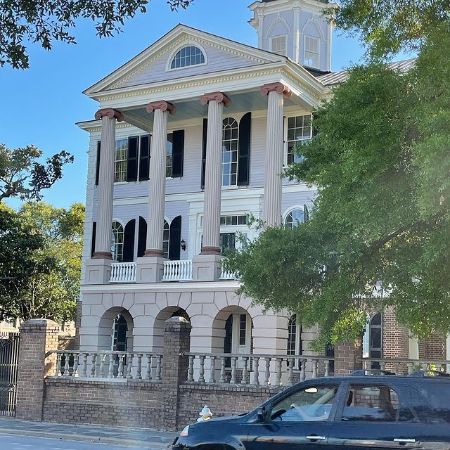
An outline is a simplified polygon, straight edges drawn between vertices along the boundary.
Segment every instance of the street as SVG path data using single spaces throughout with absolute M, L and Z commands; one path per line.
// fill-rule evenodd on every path
M 93 449 L 96 450 L 154 450 L 149 447 L 132 447 L 112 446 L 111 444 L 103 443 L 93 443 L 69 441 L 58 439 L 52 439 L 37 437 L 18 436 L 16 435 L 0 434 L 0 450 L 89 450 Z M 158 450 L 162 450 L 160 446 Z

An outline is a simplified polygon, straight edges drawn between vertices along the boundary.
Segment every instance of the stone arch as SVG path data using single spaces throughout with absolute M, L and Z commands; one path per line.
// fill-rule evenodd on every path
M 159 311 L 154 321 L 153 330 L 153 347 L 152 351 L 156 353 L 162 353 L 164 346 L 164 333 L 165 321 L 173 317 L 182 317 L 190 322 L 190 318 L 186 310 L 178 306 L 169 306 Z
M 253 325 L 253 321 L 252 317 L 247 310 L 240 306 L 236 305 L 231 305 L 220 310 L 216 315 L 213 321 L 211 339 L 211 349 L 212 353 L 253 353 L 253 339 L 252 335 Z M 246 317 L 245 325 L 242 316 Z M 234 322 L 239 319 L 239 323 Z M 245 327 L 245 333 L 243 329 L 244 325 Z
M 128 310 L 122 307 L 112 307 L 103 313 L 102 317 L 100 319 L 98 329 L 98 350 L 109 351 L 114 350 L 114 332 L 117 331 L 118 326 L 118 321 L 120 320 L 120 326 L 122 326 L 122 331 L 126 323 L 125 339 L 124 343 L 125 347 L 124 351 L 133 351 L 133 336 L 134 322 L 133 318 Z

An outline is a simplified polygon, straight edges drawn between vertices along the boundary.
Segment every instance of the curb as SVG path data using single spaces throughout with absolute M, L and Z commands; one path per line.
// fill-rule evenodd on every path
M 170 448 L 171 444 L 165 443 L 147 442 L 142 440 L 122 439 L 103 437 L 95 438 L 76 434 L 50 433 L 42 431 L 34 431 L 19 429 L 14 429 L 0 428 L 0 435 L 17 435 L 22 436 L 46 438 L 55 440 L 59 440 L 80 442 L 106 444 L 135 448 L 138 447 L 144 448 L 147 450 L 166 450 Z

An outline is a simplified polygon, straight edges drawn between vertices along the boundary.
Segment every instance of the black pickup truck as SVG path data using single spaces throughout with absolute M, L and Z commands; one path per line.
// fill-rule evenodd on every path
M 232 417 L 215 419 L 187 426 L 173 444 L 172 450 L 304 450 L 411 449 L 450 450 L 450 378 L 442 376 L 427 376 L 417 373 L 415 376 L 361 375 L 315 379 L 300 383 L 276 395 L 248 414 Z

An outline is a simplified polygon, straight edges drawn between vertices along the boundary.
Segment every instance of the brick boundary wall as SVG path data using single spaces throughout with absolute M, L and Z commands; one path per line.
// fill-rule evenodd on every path
M 167 428 L 162 413 L 165 398 L 161 388 L 161 383 L 127 380 L 123 382 L 84 380 L 57 378 L 48 378 L 45 382 L 46 393 L 43 411 L 43 420 L 49 422 L 108 425 L 113 426 L 144 427 L 163 429 Z

